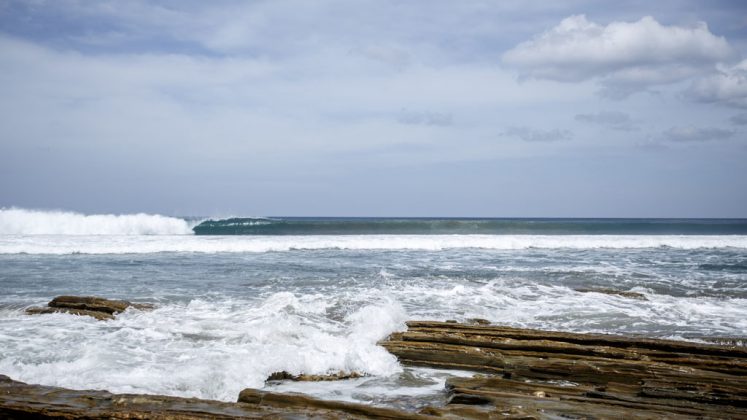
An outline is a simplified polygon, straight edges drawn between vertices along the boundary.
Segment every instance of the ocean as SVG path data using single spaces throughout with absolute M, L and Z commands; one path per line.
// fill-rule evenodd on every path
M 163 394 L 233 401 L 244 387 L 306 392 L 320 397 L 401 406 L 442 398 L 445 377 L 466 373 L 403 367 L 376 342 L 403 328 L 405 320 L 467 320 L 478 317 L 502 325 L 566 331 L 622 334 L 704 341 L 747 336 L 747 219 L 576 219 L 396 218 L 176 217 L 144 214 L 87 216 L 75 213 L 13 209 L 0 209 L 0 373 L 21 381 L 79 389 L 104 389 L 114 392 Z M 43 305 L 56 295 L 91 295 L 156 304 L 153 311 L 128 310 L 109 322 L 65 314 L 25 315 L 25 307 Z M 265 383 L 267 376 L 276 371 L 316 374 L 344 371 L 366 374 L 363 378 L 325 383 Z M 600 292 L 636 292 L 635 297 Z

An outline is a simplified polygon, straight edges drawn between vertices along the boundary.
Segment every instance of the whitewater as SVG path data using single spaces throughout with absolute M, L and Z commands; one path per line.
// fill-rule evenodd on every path
M 376 343 L 411 319 L 458 320 L 481 318 L 503 325 L 566 331 L 628 334 L 692 340 L 747 336 L 747 222 L 738 220 L 646 220 L 340 219 L 227 218 L 175 217 L 154 214 L 100 215 L 12 208 L 0 210 L 0 373 L 21 381 L 74 388 L 173 395 L 234 401 L 240 389 L 248 387 L 306 392 L 323 397 L 395 406 L 414 397 L 440 398 L 445 378 L 459 373 L 403 367 Z M 25 315 L 25 307 L 43 305 L 56 295 L 99 295 L 156 305 L 153 311 L 129 310 L 108 322 L 65 314 Z M 268 374 L 284 370 L 291 373 L 325 374 L 342 370 L 363 373 L 365 377 L 337 383 L 293 384 L 265 383 Z M 195 234 L 195 228 L 212 219 L 209 232 L 240 228 L 239 234 Z M 594 292 L 602 289 L 638 292 L 643 300 Z M 415 234 L 391 233 L 397 229 L 420 232 Z M 278 234 L 256 234 L 261 227 Z M 443 234 L 444 230 L 475 233 Z

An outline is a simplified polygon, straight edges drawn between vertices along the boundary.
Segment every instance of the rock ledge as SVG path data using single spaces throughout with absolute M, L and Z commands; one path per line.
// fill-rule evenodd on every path
M 112 300 L 99 297 L 89 296 L 58 296 L 48 303 L 47 307 L 31 307 L 26 309 L 26 313 L 31 314 L 68 313 L 76 315 L 84 315 L 93 317 L 99 320 L 104 320 L 113 319 L 115 315 L 131 307 L 142 310 L 146 310 L 153 309 L 153 305 L 147 304 L 139 304 L 121 300 Z

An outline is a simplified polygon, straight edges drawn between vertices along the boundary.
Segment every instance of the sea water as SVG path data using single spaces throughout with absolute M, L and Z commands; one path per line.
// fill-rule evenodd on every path
M 747 336 L 747 220 L 645 219 L 478 219 L 230 218 L 215 219 L 137 214 L 85 216 L 76 213 L 4 209 L 0 211 L 0 373 L 21 381 L 79 389 L 104 389 L 114 392 L 149 393 L 235 401 L 240 390 L 247 387 L 310 393 L 321 397 L 396 405 L 416 404 L 440 398 L 446 377 L 468 373 L 403 367 L 377 343 L 394 331 L 405 330 L 405 320 L 487 319 L 501 325 L 568 331 L 625 334 L 694 340 Z M 67 314 L 25 315 L 25 307 L 43 305 L 56 295 L 91 295 L 156 304 L 154 311 L 128 310 L 109 322 Z M 267 376 L 276 371 L 315 374 L 357 372 L 367 376 L 353 380 L 313 384 L 265 383 Z M 582 289 L 609 289 L 641 293 L 645 299 L 591 292 Z

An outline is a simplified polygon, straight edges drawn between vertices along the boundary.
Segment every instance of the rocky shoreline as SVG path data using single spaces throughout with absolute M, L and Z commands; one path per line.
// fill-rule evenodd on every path
M 74 419 L 107 418 L 117 419 L 148 418 L 170 419 L 285 418 L 480 419 L 497 418 L 529 419 L 562 418 L 747 418 L 747 347 L 597 334 L 580 334 L 494 326 L 484 319 L 467 323 L 416 321 L 409 322 L 407 331 L 393 334 L 379 344 L 397 357 L 402 365 L 474 371 L 473 377 L 454 377 L 446 381 L 447 403 L 442 406 L 430 406 L 414 412 L 354 403 L 323 400 L 299 394 L 269 392 L 255 389 L 242 390 L 236 403 L 153 395 L 115 394 L 104 391 L 81 391 L 21 383 L 0 374 L 0 418 Z M 143 310 L 149 306 L 91 297 L 57 297 L 46 307 L 28 313 L 67 312 L 105 320 L 130 307 Z M 327 376 L 311 375 L 293 375 L 277 371 L 269 380 L 341 380 L 358 377 L 357 373 L 341 372 Z

